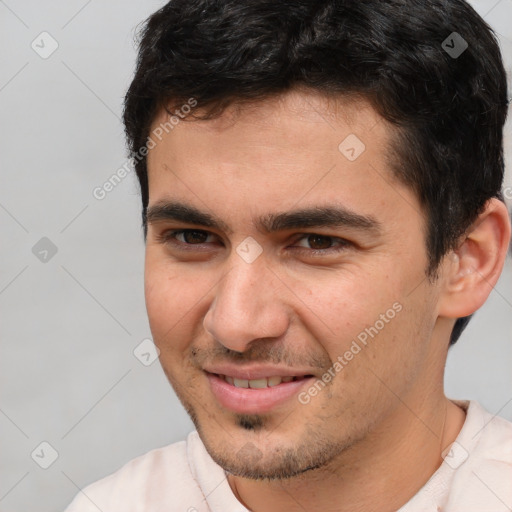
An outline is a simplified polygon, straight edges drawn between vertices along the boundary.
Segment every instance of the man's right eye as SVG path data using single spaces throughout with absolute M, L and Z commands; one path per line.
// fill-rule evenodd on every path
M 159 241 L 166 243 L 175 243 L 187 245 L 198 245 L 212 242 L 214 235 L 206 231 L 191 229 L 184 229 L 180 230 L 168 231 L 158 237 Z

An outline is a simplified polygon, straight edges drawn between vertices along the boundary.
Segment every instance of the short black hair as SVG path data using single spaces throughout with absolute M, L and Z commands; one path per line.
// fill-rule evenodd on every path
M 124 120 L 128 144 L 141 187 L 144 233 L 147 229 L 145 215 L 148 203 L 148 182 L 146 156 L 139 151 L 146 146 L 151 125 L 160 109 L 187 103 L 192 97 L 206 113 L 200 118 L 207 119 L 220 115 L 227 106 L 236 102 L 261 100 L 301 86 L 330 96 L 356 95 L 369 101 L 380 115 L 395 126 L 397 136 L 391 149 L 393 173 L 416 192 L 427 220 L 426 247 L 429 260 L 427 275 L 434 278 L 442 257 L 457 244 L 491 197 L 503 199 L 501 193 L 504 170 L 503 131 L 508 105 L 506 76 L 497 39 L 491 29 L 466 1 L 458 0 L 172 0 L 147 19 L 142 28 L 135 76 L 125 97 Z M 457 320 L 449 344 L 457 340 L 470 317 Z

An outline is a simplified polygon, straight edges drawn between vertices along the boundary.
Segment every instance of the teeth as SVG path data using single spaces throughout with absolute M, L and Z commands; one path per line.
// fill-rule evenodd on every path
M 242 388 L 263 389 L 267 387 L 273 387 L 278 385 L 282 383 L 287 383 L 292 381 L 296 378 L 292 376 L 273 376 L 268 378 L 255 379 L 251 380 L 234 378 L 229 376 L 221 376 L 226 382 L 238 388 Z
M 266 388 L 267 386 L 267 379 L 265 378 L 261 378 L 263 379 L 259 379 L 249 380 L 249 387 L 255 389 L 259 389 Z
M 240 388 L 248 388 L 249 386 L 249 381 L 244 379 L 240 379 L 234 378 L 234 386 Z
M 273 377 L 271 377 L 267 379 L 268 381 L 268 386 L 271 387 L 281 384 L 281 383 L 283 380 L 281 377 L 277 376 Z

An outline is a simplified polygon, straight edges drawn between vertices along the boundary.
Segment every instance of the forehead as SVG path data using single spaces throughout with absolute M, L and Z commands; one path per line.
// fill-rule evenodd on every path
M 207 137 L 212 141 L 229 138 L 241 142 L 256 142 L 283 147 L 297 146 L 300 141 L 308 141 L 308 146 L 322 146 L 329 151 L 344 132 L 351 133 L 357 132 L 363 138 L 371 133 L 374 145 L 378 142 L 388 142 L 394 133 L 393 127 L 382 118 L 365 99 L 359 96 L 346 97 L 342 96 L 332 97 L 308 90 L 294 90 L 257 101 L 235 102 L 230 105 L 219 115 L 207 120 L 193 118 L 194 113 L 199 118 L 208 111 L 198 106 L 191 115 L 164 130 L 163 138 L 172 133 L 177 144 L 184 138 L 191 136 L 198 137 L 197 143 L 201 142 L 199 138 Z M 168 123 L 170 114 L 162 108 L 154 118 L 151 128 L 152 133 Z M 180 111 L 179 106 L 171 109 L 171 113 Z M 331 137 L 325 137 L 326 130 L 330 132 Z M 274 139 L 276 134 L 280 135 L 279 140 Z M 217 147 L 218 152 L 226 147 Z
M 309 207 L 328 202 L 374 217 L 380 208 L 402 202 L 402 209 L 420 209 L 412 193 L 395 178 L 391 170 L 390 147 L 395 133 L 392 127 L 363 99 L 329 98 L 312 92 L 295 91 L 249 104 L 233 104 L 217 118 L 206 120 L 184 120 L 161 134 L 154 148 L 148 153 L 149 205 L 169 199 L 181 201 L 185 199 L 199 208 L 214 209 L 222 217 L 236 211 L 239 217 L 245 211 L 258 214 L 300 207 Z M 152 123 L 152 134 L 168 121 L 168 114 L 162 110 Z

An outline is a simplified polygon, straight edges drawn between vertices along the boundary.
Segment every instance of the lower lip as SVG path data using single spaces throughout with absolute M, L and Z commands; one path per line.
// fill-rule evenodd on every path
M 295 396 L 302 387 L 309 384 L 313 377 L 309 377 L 298 380 L 280 384 L 276 386 L 259 389 L 245 388 L 238 388 L 228 383 L 222 378 L 216 375 L 206 372 L 212 392 L 220 404 L 224 407 L 234 412 L 244 414 L 255 414 L 268 412 L 278 406 L 283 404 Z

